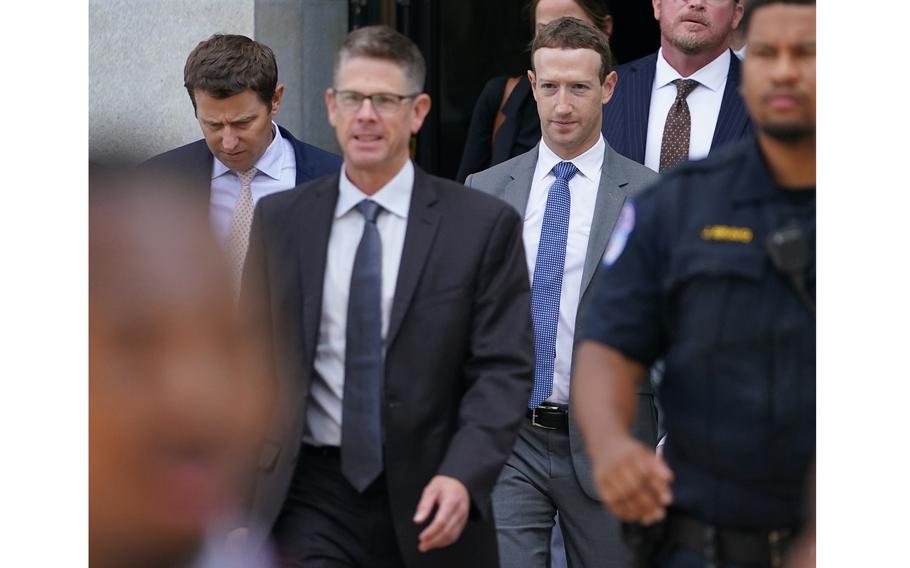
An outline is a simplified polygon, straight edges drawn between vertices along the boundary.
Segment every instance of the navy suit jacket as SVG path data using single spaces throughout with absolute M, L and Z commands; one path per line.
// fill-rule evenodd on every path
M 618 81 L 611 100 L 604 106 L 602 132 L 609 145 L 619 153 L 639 163 L 644 164 L 651 95 L 655 76 L 658 52 L 617 67 Z M 751 122 L 739 92 L 741 77 L 741 61 L 731 52 L 730 65 L 717 123 L 712 140 L 711 152 L 724 145 L 738 140 L 752 132 Z
M 151 158 L 142 166 L 152 171 L 179 175 L 201 193 L 196 194 L 208 198 L 210 194 L 213 156 L 204 139 L 201 139 Z M 294 149 L 296 168 L 296 185 L 329 174 L 338 172 L 342 163 L 341 157 L 298 140 L 285 128 L 278 126 L 279 131 L 284 138 L 290 141 Z

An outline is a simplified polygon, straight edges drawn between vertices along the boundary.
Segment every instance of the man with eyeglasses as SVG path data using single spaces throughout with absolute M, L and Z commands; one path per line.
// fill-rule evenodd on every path
M 418 132 L 430 108 L 430 97 L 422 92 L 426 65 L 414 42 L 388 27 L 372 26 L 353 31 L 342 44 L 336 59 L 333 87 L 325 91 L 329 122 L 335 127 L 345 163 L 338 174 L 262 200 L 256 210 L 241 302 L 254 325 L 271 331 L 280 401 L 285 407 L 264 449 L 253 504 L 253 520 L 270 527 L 283 565 L 397 567 L 498 566 L 490 493 L 513 445 L 531 387 L 533 363 L 529 286 L 519 214 L 504 201 L 427 174 L 410 162 L 409 140 Z
M 621 154 L 661 173 L 686 160 L 703 158 L 716 149 L 751 133 L 751 124 L 739 92 L 741 64 L 730 48 L 733 32 L 744 13 L 741 0 L 652 0 L 654 15 L 660 25 L 660 47 L 658 52 L 617 67 L 618 80 L 613 98 L 604 108 L 603 133 L 607 141 Z

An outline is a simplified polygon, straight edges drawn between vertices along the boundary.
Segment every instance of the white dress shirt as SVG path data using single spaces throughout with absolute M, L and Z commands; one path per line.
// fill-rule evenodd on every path
M 649 114 L 644 165 L 655 171 L 659 171 L 661 147 L 664 129 L 668 113 L 676 98 L 677 88 L 673 81 L 680 79 L 694 79 L 700 84 L 690 93 L 686 100 L 690 111 L 691 121 L 689 159 L 698 159 L 706 157 L 709 153 L 720 110 L 730 64 L 730 50 L 726 50 L 714 60 L 688 77 L 683 77 L 664 59 L 662 48 L 658 52 L 655 78 L 653 83 Z
M 354 260 L 364 229 L 365 219 L 356 206 L 363 199 L 370 199 L 382 206 L 377 218 L 377 227 L 382 245 L 381 288 L 382 337 L 385 342 L 403 247 L 414 181 L 414 167 L 410 159 L 399 172 L 375 194 L 368 196 L 362 192 L 351 182 L 342 168 L 339 184 L 339 195 L 328 243 L 323 289 L 321 318 L 314 365 L 318 375 L 311 383 L 303 442 L 314 445 L 340 446 L 345 365 L 346 329 L 349 292 Z
M 570 212 L 563 282 L 561 289 L 554 370 L 553 391 L 547 402 L 565 404 L 569 402 L 569 385 L 577 310 L 580 299 L 582 277 L 592 223 L 597 194 L 600 183 L 605 147 L 605 143 L 601 135 L 594 146 L 571 161 L 579 171 L 569 182 L 570 200 Z M 546 142 L 541 139 L 537 164 L 532 181 L 528 202 L 524 215 L 523 240 L 526 252 L 529 273 L 532 284 L 549 188 L 556 179 L 552 170 L 555 165 L 563 160 L 547 147 Z
M 272 121 L 273 139 L 263 154 L 255 164 L 258 171 L 251 184 L 251 191 L 255 205 L 259 199 L 267 195 L 296 187 L 296 160 L 292 143 L 281 136 L 276 124 Z M 240 180 L 236 173 L 215 157 L 213 162 L 209 214 L 211 227 L 219 243 L 226 243 L 229 233 L 234 210 L 240 195 Z

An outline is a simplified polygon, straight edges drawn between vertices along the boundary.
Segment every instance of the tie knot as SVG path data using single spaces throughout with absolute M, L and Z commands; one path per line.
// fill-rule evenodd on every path
M 677 100 L 682 99 L 686 99 L 693 90 L 699 85 L 698 81 L 690 79 L 678 79 L 674 81 L 677 88 Z
M 571 162 L 562 161 L 554 166 L 553 171 L 557 179 L 563 179 L 567 181 L 571 180 L 578 171 L 577 167 Z
M 381 208 L 379 204 L 369 199 L 365 199 L 360 202 L 356 206 L 368 223 L 375 223 Z
M 249 187 L 253 179 L 258 171 L 256 167 L 252 167 L 248 169 L 241 171 L 237 171 L 236 173 L 241 182 L 241 186 L 244 187 L 244 186 Z

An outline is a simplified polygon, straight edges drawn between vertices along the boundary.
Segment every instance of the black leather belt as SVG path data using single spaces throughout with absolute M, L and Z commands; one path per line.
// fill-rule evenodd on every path
M 792 540 L 793 534 L 789 529 L 771 530 L 751 530 L 735 529 L 710 525 L 679 511 L 671 511 L 668 520 L 669 537 L 673 542 L 703 554 L 708 567 L 729 563 L 755 564 L 772 568 L 777 568 L 781 566 L 786 551 Z
M 531 421 L 532 426 L 550 430 L 568 430 L 568 408 L 564 407 L 543 404 L 533 409 L 528 409 L 526 415 Z

